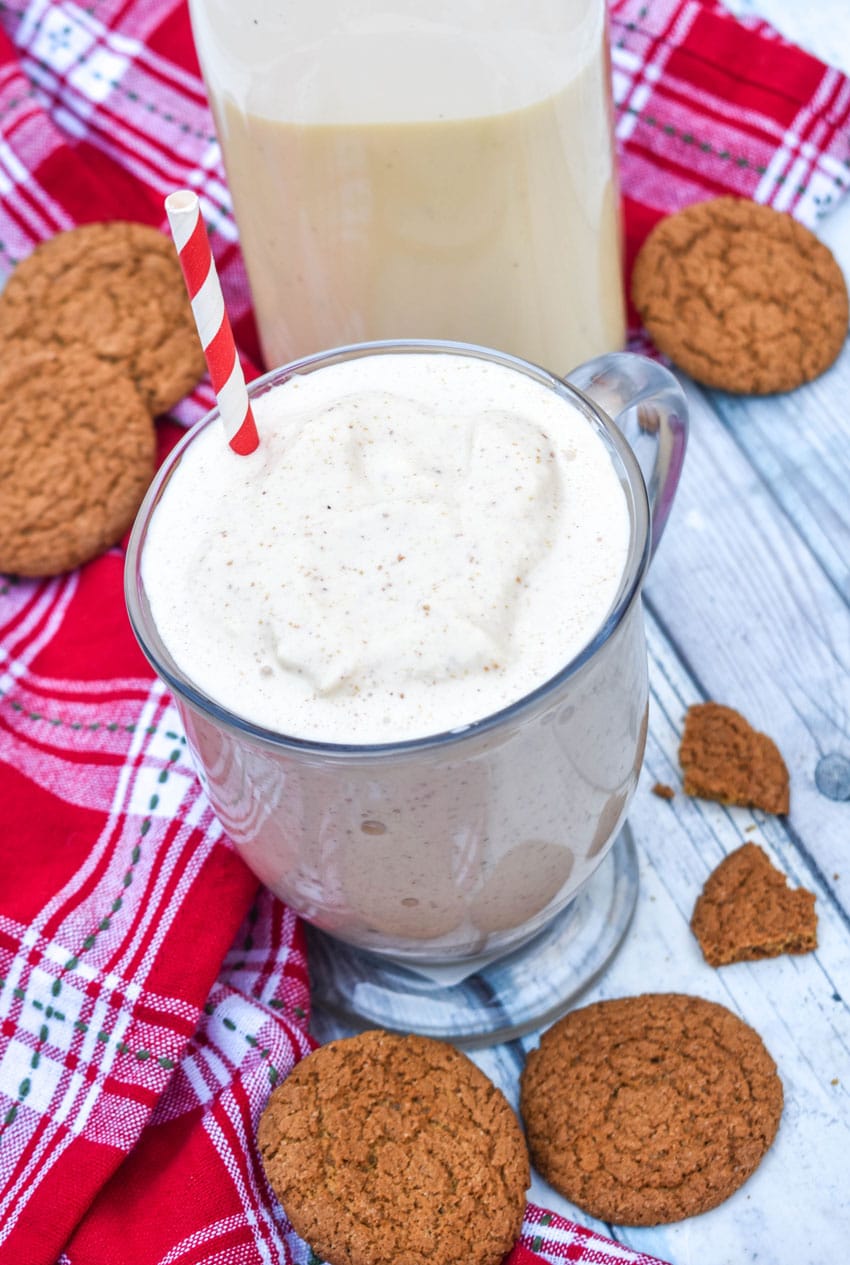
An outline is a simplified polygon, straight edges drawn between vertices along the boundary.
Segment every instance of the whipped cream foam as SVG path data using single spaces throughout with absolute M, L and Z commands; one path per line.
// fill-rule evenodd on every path
M 552 677 L 586 645 L 604 621 L 617 596 L 629 548 L 630 526 L 626 497 L 605 444 L 575 404 L 507 366 L 454 354 L 399 353 L 363 357 L 292 378 L 253 401 L 261 446 L 247 458 L 228 450 L 220 427 L 211 424 L 188 448 L 153 514 L 142 559 L 142 574 L 154 621 L 175 662 L 201 691 L 250 722 L 292 737 L 326 742 L 366 744 L 400 741 L 463 727 L 516 701 Z

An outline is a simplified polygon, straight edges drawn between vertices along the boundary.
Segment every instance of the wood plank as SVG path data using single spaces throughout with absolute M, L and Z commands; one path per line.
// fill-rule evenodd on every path
M 698 994 L 728 1006 L 758 1030 L 777 1061 L 786 1092 L 786 1106 L 778 1140 L 755 1175 L 735 1196 L 708 1214 L 670 1226 L 640 1229 L 607 1226 L 593 1222 L 537 1181 L 532 1197 L 625 1243 L 682 1265 L 705 1260 L 732 1265 L 761 1258 L 782 1265 L 841 1259 L 846 1231 L 833 1212 L 846 1198 L 845 1158 L 850 1141 L 850 1009 L 839 993 L 839 981 L 850 981 L 850 940 L 840 911 L 779 818 L 690 799 L 680 793 L 669 804 L 650 794 L 655 780 L 679 784 L 677 752 L 682 714 L 700 691 L 651 616 L 648 623 L 652 691 L 650 733 L 644 770 L 630 818 L 641 855 L 641 889 L 635 921 L 626 946 L 606 976 L 585 1000 L 650 991 L 680 991 Z M 715 969 L 706 966 L 688 925 L 696 895 L 713 866 L 746 839 L 759 842 L 796 885 L 802 883 L 817 893 L 821 946 L 817 953 Z M 500 1071 L 510 1076 L 511 1061 L 506 1058 Z M 490 1054 L 488 1072 L 500 1067 Z
M 782 514 L 788 517 L 844 601 L 850 599 L 850 447 L 847 419 L 847 402 L 850 398 L 850 353 L 845 353 L 823 377 L 787 395 L 776 396 L 756 407 L 750 398 L 711 392 L 708 396 L 713 411 L 721 418 L 729 434 L 770 489 Z
M 771 485 L 764 480 L 699 390 L 689 387 L 692 415 L 692 436 L 676 505 L 646 587 L 647 603 L 703 696 L 736 707 L 777 742 L 790 769 L 792 802 L 790 826 L 821 876 L 840 874 L 834 886 L 845 913 L 850 909 L 850 873 L 846 864 L 850 802 L 829 800 L 817 789 L 816 774 L 820 760 L 829 754 L 850 755 L 850 608 L 793 523 L 779 508 Z M 747 420 L 773 411 L 772 399 L 746 403 Z

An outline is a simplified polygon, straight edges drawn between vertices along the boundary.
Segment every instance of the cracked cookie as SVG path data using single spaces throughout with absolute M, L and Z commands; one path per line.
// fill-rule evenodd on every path
M 436 1265 L 497 1265 L 520 1233 L 529 1178 L 528 1153 L 519 1123 L 503 1095 L 468 1058 L 444 1042 L 375 1030 L 329 1043 L 305 1057 L 273 1092 L 258 1125 L 258 1144 L 269 1183 L 297 1233 L 330 1265 L 394 1265 L 427 1260 Z
M 757 1033 L 725 1007 L 694 996 L 672 993 L 643 995 L 599 1002 L 571 1012 L 543 1034 L 539 1048 L 530 1052 L 521 1080 L 521 1107 L 533 1164 L 554 1187 L 585 1212 L 611 1223 L 653 1226 L 705 1212 L 725 1200 L 753 1173 L 775 1137 L 783 1105 L 783 1093 L 776 1067 Z
M 708 964 L 717 967 L 735 962 L 772 957 L 787 953 L 804 953 L 817 949 L 817 919 L 814 894 L 803 888 L 791 889 L 784 874 L 773 866 L 764 850 L 754 843 L 745 843 L 726 857 L 709 876 L 696 903 L 690 924 Z
M 710 701 L 688 707 L 678 757 L 684 774 L 683 789 L 690 796 L 715 800 L 730 805 L 759 808 L 768 813 L 782 815 L 790 811 L 790 791 L 788 770 L 778 748 L 770 737 L 754 729 L 742 715 L 732 708 Z
M 631 286 L 633 301 L 653 341 L 676 365 L 703 384 L 733 392 L 759 394 L 788 391 L 818 376 L 836 359 L 848 329 L 848 293 L 842 271 L 828 248 L 792 216 L 744 199 L 723 197 L 693 205 L 660 221 L 644 243 L 635 262 Z
M 42 243 L 16 267 L 0 297 L 0 336 L 6 342 L 17 338 L 33 339 L 53 350 L 82 345 L 100 359 L 121 369 L 132 379 L 152 416 L 167 410 L 196 385 L 206 367 L 176 253 L 170 240 L 154 228 L 133 222 L 111 221 L 84 225 L 55 235 Z
M 0 428 L 4 437 L 0 450 L 0 571 L 30 576 L 54 575 L 84 563 L 118 542 L 130 525 L 153 475 L 155 460 L 155 428 L 151 417 L 125 373 L 78 346 L 56 352 L 32 343 L 17 342 L 7 349 L 0 370 Z

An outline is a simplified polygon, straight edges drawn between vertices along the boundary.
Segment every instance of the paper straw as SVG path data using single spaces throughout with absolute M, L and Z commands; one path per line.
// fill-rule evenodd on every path
M 200 211 L 198 196 L 187 189 L 171 193 L 165 200 L 165 208 L 191 303 L 192 309 L 229 446 L 240 455 L 251 454 L 258 446 L 259 440 L 249 399 L 206 230 Z

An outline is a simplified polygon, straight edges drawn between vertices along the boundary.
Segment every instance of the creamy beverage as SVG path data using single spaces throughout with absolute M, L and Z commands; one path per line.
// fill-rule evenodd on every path
M 362 351 L 274 381 L 254 396 L 260 446 L 247 458 L 229 451 L 216 419 L 194 432 L 143 514 L 140 573 L 145 608 L 133 617 L 149 655 L 173 684 L 192 752 L 217 815 L 255 872 L 299 913 L 347 941 L 414 963 L 451 962 L 507 950 L 543 926 L 595 870 L 617 831 L 636 783 L 646 731 L 646 658 L 639 601 L 628 601 L 586 662 L 547 686 L 598 634 L 624 591 L 636 527 L 633 496 L 600 426 L 569 388 L 492 356 L 400 348 L 380 353 Z
M 614 603 L 629 547 L 630 525 L 625 495 L 606 446 L 576 406 L 539 382 L 485 359 L 414 353 L 366 356 L 290 379 L 255 402 L 260 448 L 249 457 L 236 456 L 212 426 L 189 449 L 150 526 L 142 573 L 153 617 L 176 662 L 207 695 L 258 726 L 303 739 L 329 743 L 394 743 L 459 728 L 510 705 L 551 678 L 588 643 Z
M 612 130 L 604 4 L 596 0 L 497 0 L 487 5 L 401 0 L 380 9 L 339 0 L 277 6 L 268 0 L 191 0 L 193 28 L 222 148 L 266 363 L 273 365 L 332 346 L 379 338 L 452 338 L 493 346 L 559 371 L 624 343 L 619 209 Z

